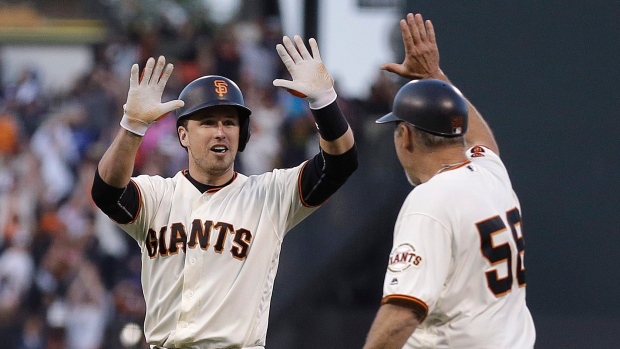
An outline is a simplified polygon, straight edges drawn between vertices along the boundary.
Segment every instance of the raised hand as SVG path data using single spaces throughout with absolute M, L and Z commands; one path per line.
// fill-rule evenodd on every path
M 291 94 L 308 100 L 311 107 L 317 109 L 325 106 L 333 102 L 336 98 L 336 94 L 333 88 L 334 81 L 328 72 L 321 59 L 317 42 L 314 38 L 309 39 L 312 55 L 307 49 L 303 41 L 300 36 L 296 35 L 294 37 L 295 44 L 286 36 L 283 37 L 283 44 L 276 45 L 276 49 L 282 61 L 289 72 L 293 80 L 274 79 L 273 85 L 287 89 Z
M 166 65 L 164 56 L 160 56 L 156 62 L 151 56 L 148 60 L 140 78 L 138 64 L 134 64 L 131 69 L 130 86 L 126 103 L 124 106 L 124 115 L 120 125 L 133 133 L 143 136 L 150 125 L 171 111 L 183 106 L 184 102 L 180 100 L 175 100 L 164 103 L 160 101 L 167 82 L 173 70 L 173 65 L 169 63 Z
M 422 15 L 409 13 L 406 19 L 400 20 L 400 25 L 405 51 L 405 56 L 402 64 L 392 63 L 383 64 L 380 68 L 399 75 L 406 78 L 415 79 L 430 78 L 440 76 L 439 55 L 434 29 L 430 20 L 424 21 Z

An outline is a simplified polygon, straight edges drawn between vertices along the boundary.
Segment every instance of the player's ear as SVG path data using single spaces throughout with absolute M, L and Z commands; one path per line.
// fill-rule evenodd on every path
M 187 148 L 189 144 L 188 138 L 188 134 L 186 129 L 183 125 L 179 125 L 177 129 L 177 131 L 179 139 L 180 142 L 183 147 Z

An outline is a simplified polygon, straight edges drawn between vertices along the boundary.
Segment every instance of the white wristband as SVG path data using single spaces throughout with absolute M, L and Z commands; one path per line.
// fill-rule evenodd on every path
M 144 136 L 150 124 L 147 123 L 141 120 L 130 117 L 126 114 L 124 114 L 120 122 L 120 126 L 129 131 L 135 134 L 140 136 Z
M 328 90 L 316 98 L 312 100 L 309 100 L 309 104 L 310 108 L 315 110 L 323 108 L 335 101 L 337 97 L 337 95 L 333 87 Z

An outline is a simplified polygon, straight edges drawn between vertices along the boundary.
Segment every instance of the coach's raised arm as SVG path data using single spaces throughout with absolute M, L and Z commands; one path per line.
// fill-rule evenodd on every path
M 533 321 L 525 301 L 524 239 L 522 229 L 520 203 L 511 186 L 510 178 L 498 154 L 498 148 L 490 129 L 476 109 L 448 79 L 439 66 L 439 55 L 432 22 L 423 20 L 421 15 L 408 14 L 400 24 L 406 56 L 402 64 L 388 63 L 381 68 L 412 80 L 399 89 L 394 99 L 392 112 L 375 121 L 380 124 L 393 124 L 395 151 L 408 180 L 416 188 L 410 192 L 402 206 L 394 227 L 393 244 L 384 280 L 381 304 L 367 337 L 364 349 L 439 348 L 511 348 L 520 349 L 533 348 L 536 336 Z

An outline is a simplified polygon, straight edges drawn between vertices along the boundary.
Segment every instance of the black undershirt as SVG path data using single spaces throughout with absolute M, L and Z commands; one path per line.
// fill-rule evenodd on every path
M 202 193 L 212 189 L 220 189 L 230 184 L 237 177 L 235 176 L 234 176 L 226 183 L 222 185 L 216 186 L 204 184 L 198 181 L 192 177 L 189 173 L 190 172 L 186 170 L 182 172 L 184 173 L 183 174 L 188 180 L 191 183 Z
M 322 151 L 309 160 L 301 173 L 301 198 L 306 206 L 318 206 L 323 203 L 341 187 L 357 167 L 357 151 L 355 146 L 348 151 L 340 155 L 331 155 Z M 98 207 L 112 219 L 118 223 L 125 224 L 132 222 L 140 210 L 140 201 L 138 189 L 135 183 L 131 181 L 126 188 L 117 188 L 109 185 L 103 181 L 97 169 L 94 179 L 91 193 L 94 201 Z M 184 171 L 185 176 L 202 194 L 210 189 L 222 188 L 233 182 L 235 176 L 227 183 L 221 186 L 213 186 L 200 183 L 190 176 L 188 171 Z
M 322 150 L 306 163 L 300 174 L 301 199 L 305 206 L 318 206 L 322 204 L 342 186 L 350 175 L 356 170 L 358 165 L 357 150 L 355 145 L 350 149 L 341 155 L 330 155 Z M 140 201 L 139 192 L 133 180 L 124 188 L 113 187 L 104 182 L 96 169 L 91 195 L 96 205 L 113 220 L 122 224 L 126 224 L 132 222 L 138 214 L 140 207 Z M 336 101 L 324 108 L 312 111 L 315 118 L 323 120 L 323 128 L 331 127 L 339 129 L 338 133 L 345 132 L 348 127 L 336 127 L 343 121 L 347 123 Z M 202 193 L 208 190 L 225 187 L 235 179 L 236 175 L 228 182 L 221 186 L 212 186 L 201 183 L 190 176 L 188 171 L 183 171 L 184 176 Z M 330 125 L 330 118 L 334 124 Z

